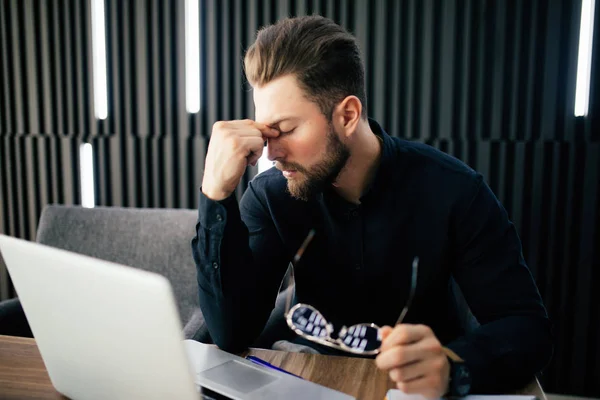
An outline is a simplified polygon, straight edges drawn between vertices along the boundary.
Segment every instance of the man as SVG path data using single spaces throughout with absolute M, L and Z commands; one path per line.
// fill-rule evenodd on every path
M 197 235 L 191 243 L 198 272 L 200 304 L 214 343 L 225 350 L 238 351 L 252 344 L 265 326 L 289 263 L 311 228 L 317 232 L 295 269 L 296 300 L 319 309 L 336 327 L 366 322 L 382 326 L 383 341 L 376 362 L 403 391 L 435 398 L 445 394 L 456 394 L 450 378 L 456 364 L 465 362 L 471 392 L 504 391 L 526 384 L 548 362 L 552 349 L 549 322 L 540 296 L 523 258 L 519 238 L 506 213 L 479 174 L 457 160 L 430 147 L 390 137 L 375 121 L 367 118 L 364 72 L 354 37 L 328 19 L 316 16 L 283 20 L 260 31 L 245 57 L 245 73 L 252 86 L 257 120 L 221 121 L 214 125 L 208 150 L 200 197 Z M 449 294 L 451 278 L 457 282 L 481 327 L 465 333 Z M 255 165 L 267 142 L 268 157 L 277 166 L 255 177 L 238 205 L 233 193 L 248 165 Z M 419 257 L 418 287 L 404 323 L 394 326 L 408 297 L 412 258 Z M 296 341 L 325 352 L 325 348 L 300 339 Z

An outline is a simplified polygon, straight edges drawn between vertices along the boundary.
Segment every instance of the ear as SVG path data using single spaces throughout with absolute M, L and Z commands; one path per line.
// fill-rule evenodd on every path
M 350 137 L 355 131 L 361 119 L 362 105 L 358 97 L 352 95 L 348 96 L 335 107 L 332 116 L 332 122 L 336 131 L 345 136 L 346 137 Z

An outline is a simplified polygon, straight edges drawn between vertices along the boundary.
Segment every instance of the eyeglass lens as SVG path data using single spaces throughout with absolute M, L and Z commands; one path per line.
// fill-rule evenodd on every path
M 381 339 L 379 329 L 366 324 L 359 324 L 341 330 L 339 335 L 344 344 L 348 347 L 356 350 L 365 351 L 377 350 L 381 345 Z M 291 320 L 295 328 L 300 330 L 306 335 L 318 338 L 324 338 L 329 336 L 327 320 L 317 311 L 307 306 L 299 306 L 293 313 Z

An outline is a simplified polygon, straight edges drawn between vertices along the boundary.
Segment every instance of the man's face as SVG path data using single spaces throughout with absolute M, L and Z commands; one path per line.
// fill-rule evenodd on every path
M 256 111 L 256 120 L 281 131 L 280 137 L 268 140 L 268 158 L 275 162 L 276 168 L 282 171 L 287 180 L 287 187 L 292 196 L 305 201 L 321 191 L 327 185 L 333 183 L 350 156 L 349 150 L 334 130 L 332 125 L 322 113 L 317 104 L 307 99 L 294 76 L 288 75 L 274 80 L 263 86 L 254 88 L 254 100 Z

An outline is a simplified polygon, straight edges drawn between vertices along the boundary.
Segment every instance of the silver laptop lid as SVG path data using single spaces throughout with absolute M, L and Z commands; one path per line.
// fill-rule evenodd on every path
M 166 278 L 156 274 L 5 236 L 0 234 L 0 249 L 26 314 L 51 380 L 57 390 L 70 398 L 81 399 L 159 399 L 174 398 L 186 400 L 198 398 L 191 369 L 182 344 L 183 338 L 171 286 Z

